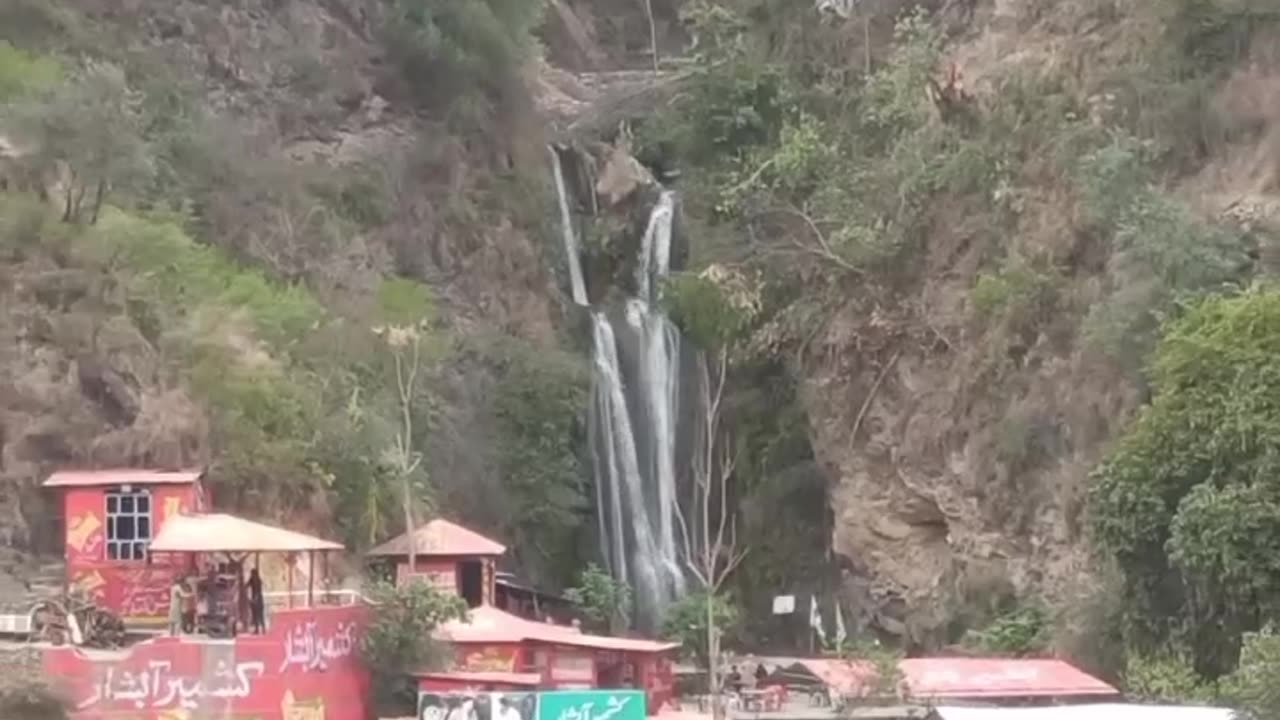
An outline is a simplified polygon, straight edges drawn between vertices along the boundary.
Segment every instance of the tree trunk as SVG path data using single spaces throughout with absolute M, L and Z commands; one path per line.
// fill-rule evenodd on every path
M 90 224 L 95 226 L 99 218 L 101 208 L 103 204 L 106 192 L 106 180 L 104 178 L 99 180 L 96 188 Z
M 655 75 L 659 70 L 659 55 L 657 43 L 656 28 L 652 5 L 652 0 L 645 0 L 645 6 L 650 33 L 652 60 L 652 65 Z
M 406 582 L 411 582 L 416 570 L 416 547 L 415 526 L 412 508 L 412 484 L 408 473 L 402 474 L 404 501 L 404 510 L 408 543 L 408 573 L 406 577 Z
M 74 180 L 69 180 L 65 190 L 64 201 L 64 213 L 62 219 L 63 223 L 71 223 L 74 192 Z
M 724 708 L 722 702 L 722 682 L 719 656 L 720 652 L 719 634 L 714 622 L 714 595 L 708 587 L 706 594 L 706 605 L 705 609 L 706 617 L 708 658 L 708 677 L 710 693 L 712 698 L 711 707 L 713 720 L 721 720 L 724 714 Z

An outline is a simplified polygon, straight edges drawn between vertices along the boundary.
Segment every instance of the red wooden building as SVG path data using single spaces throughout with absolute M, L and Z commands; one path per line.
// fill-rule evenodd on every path
M 167 620 L 169 589 L 182 560 L 175 556 L 150 554 L 150 542 L 170 518 L 203 511 L 208 505 L 208 494 L 202 483 L 202 470 L 163 471 L 124 469 L 119 470 L 63 471 L 54 473 L 43 485 L 60 491 L 65 525 L 66 584 L 82 591 L 132 625 L 163 624 Z
M 454 667 L 447 671 L 419 674 L 422 691 L 608 688 L 635 688 L 647 691 L 649 714 L 655 714 L 673 696 L 672 655 L 678 644 L 639 639 L 609 637 L 583 633 L 577 628 L 524 618 L 495 606 L 495 565 L 505 546 L 446 520 L 434 520 L 415 532 L 416 571 L 410 574 L 407 557 L 410 539 L 403 535 L 371 551 L 376 561 L 394 563 L 396 580 L 402 582 L 412 575 L 424 577 L 438 587 L 460 594 L 472 608 L 466 620 L 448 623 L 440 628 L 438 636 L 456 647 Z

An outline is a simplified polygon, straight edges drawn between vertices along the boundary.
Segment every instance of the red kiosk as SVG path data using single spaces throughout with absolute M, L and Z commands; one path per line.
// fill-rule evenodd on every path
M 420 689 L 432 692 L 529 689 L 643 689 L 648 697 L 648 712 L 655 715 L 673 695 L 672 654 L 679 644 L 641 639 L 608 637 L 583 633 L 574 627 L 523 618 L 494 606 L 496 560 L 506 551 L 503 545 L 447 520 L 437 519 L 416 530 L 413 541 L 417 558 L 415 572 L 409 572 L 407 557 L 410 539 L 405 534 L 369 552 L 374 559 L 393 562 L 397 581 L 404 582 L 412 575 L 423 576 L 441 588 L 462 596 L 471 608 L 467 620 L 447 623 L 438 630 L 438 637 L 455 645 L 454 666 L 445 672 L 418 673 Z
M 207 501 L 199 471 L 173 472 L 115 470 L 55 474 L 45 485 L 62 491 L 66 513 L 67 580 L 137 625 L 167 624 L 170 588 L 176 578 L 198 569 L 216 577 L 219 564 L 240 566 L 266 552 L 286 555 L 286 580 L 263 594 L 272 601 L 265 633 L 213 638 L 201 633 L 158 637 L 115 650 L 87 650 L 67 645 L 46 649 L 43 660 L 45 673 L 63 688 L 77 720 L 117 719 L 158 720 L 192 717 L 255 717 L 264 720 L 365 720 L 368 678 L 357 651 L 366 611 L 356 594 L 318 593 L 314 583 L 317 559 L 323 568 L 327 554 L 343 546 L 322 539 L 228 515 L 202 513 Z M 308 556 L 308 584 L 302 589 L 292 587 L 294 558 Z
M 106 470 L 54 472 L 43 485 L 61 493 L 65 531 L 64 555 L 67 586 L 78 590 L 121 617 L 130 627 L 163 626 L 167 620 L 170 587 L 181 567 L 177 558 L 150 556 L 150 542 L 172 518 L 206 509 L 209 497 L 203 485 L 202 469 L 167 471 L 120 469 Z

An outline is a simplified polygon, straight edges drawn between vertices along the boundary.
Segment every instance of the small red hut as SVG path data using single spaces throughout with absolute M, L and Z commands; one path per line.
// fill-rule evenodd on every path
M 647 691 L 649 714 L 656 714 L 673 692 L 671 655 L 678 644 L 585 634 L 576 628 L 523 618 L 495 606 L 495 565 L 505 546 L 452 522 L 437 518 L 415 532 L 416 571 L 410 574 L 408 559 L 409 538 L 405 534 L 369 552 L 377 560 L 394 562 L 396 581 L 405 582 L 411 575 L 423 577 L 439 587 L 462 596 L 471 609 L 466 620 L 448 623 L 439 629 L 439 637 L 455 646 L 455 664 L 449 671 L 419 674 L 420 689 L 433 692 L 487 689 L 610 689 L 633 688 Z
M 87 594 L 132 625 L 158 625 L 166 622 L 170 586 L 181 562 L 179 558 L 159 555 L 153 557 L 149 550 L 150 542 L 170 518 L 206 509 L 209 497 L 202 483 L 203 470 L 166 471 L 123 469 L 55 472 L 43 485 L 61 492 L 65 527 L 66 584 Z
M 394 563 L 394 576 L 397 583 L 403 583 L 410 577 L 416 577 L 427 581 L 441 589 L 458 594 L 472 607 L 494 603 L 495 561 L 506 552 L 505 546 L 459 525 L 442 519 L 437 519 L 429 522 L 412 534 L 416 568 L 410 569 L 408 560 L 410 541 L 407 533 L 369 551 L 369 557 Z

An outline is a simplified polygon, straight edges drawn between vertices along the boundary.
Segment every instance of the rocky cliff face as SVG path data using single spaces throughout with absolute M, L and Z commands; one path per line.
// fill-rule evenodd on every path
M 1096 588 L 1099 567 L 1090 557 L 1081 517 L 1088 475 L 1145 398 L 1140 372 L 1127 370 L 1087 345 L 1083 320 L 1109 289 L 1107 250 L 1081 225 L 1079 203 L 1054 180 L 1023 189 L 1017 233 L 1002 240 L 1029 256 L 1048 256 L 1065 277 L 1053 314 L 1031 329 L 1007 318 L 993 324 L 975 321 L 973 289 L 984 259 L 983 230 L 967 222 L 963 208 L 937 208 L 918 272 L 920 280 L 900 296 L 851 299 L 817 333 L 812 352 L 798 368 L 815 451 L 827 472 L 835 520 L 833 548 L 850 561 L 844 580 L 846 596 L 865 621 L 906 639 L 933 646 L 955 639 L 956 630 L 1002 604 L 1045 601 L 1061 608 L 1085 605 Z M 1136 50 L 1133 37 L 1079 2 L 1046 7 L 1043 3 L 1001 0 L 972 4 L 974 13 L 945 52 L 966 88 L 987 109 L 1004 103 L 991 80 L 1014 67 L 1057 72 L 1065 68 L 1084 93 L 1102 86 L 1108 63 Z M 1280 70 L 1273 53 L 1259 50 L 1253 63 L 1237 69 L 1209 95 L 1223 123 L 1245 130 L 1197 161 L 1192 175 L 1174 183 L 1178 197 L 1211 221 L 1218 219 L 1256 234 L 1264 258 L 1273 246 L 1277 221 L 1276 149 L 1272 136 L 1280 116 L 1275 97 Z M 1070 645 L 1078 617 L 1069 610 L 1059 618 L 1058 640 Z M 1101 127 L 1109 96 L 1101 88 L 1088 98 Z M 1118 3 L 1112 22 L 1130 17 Z

